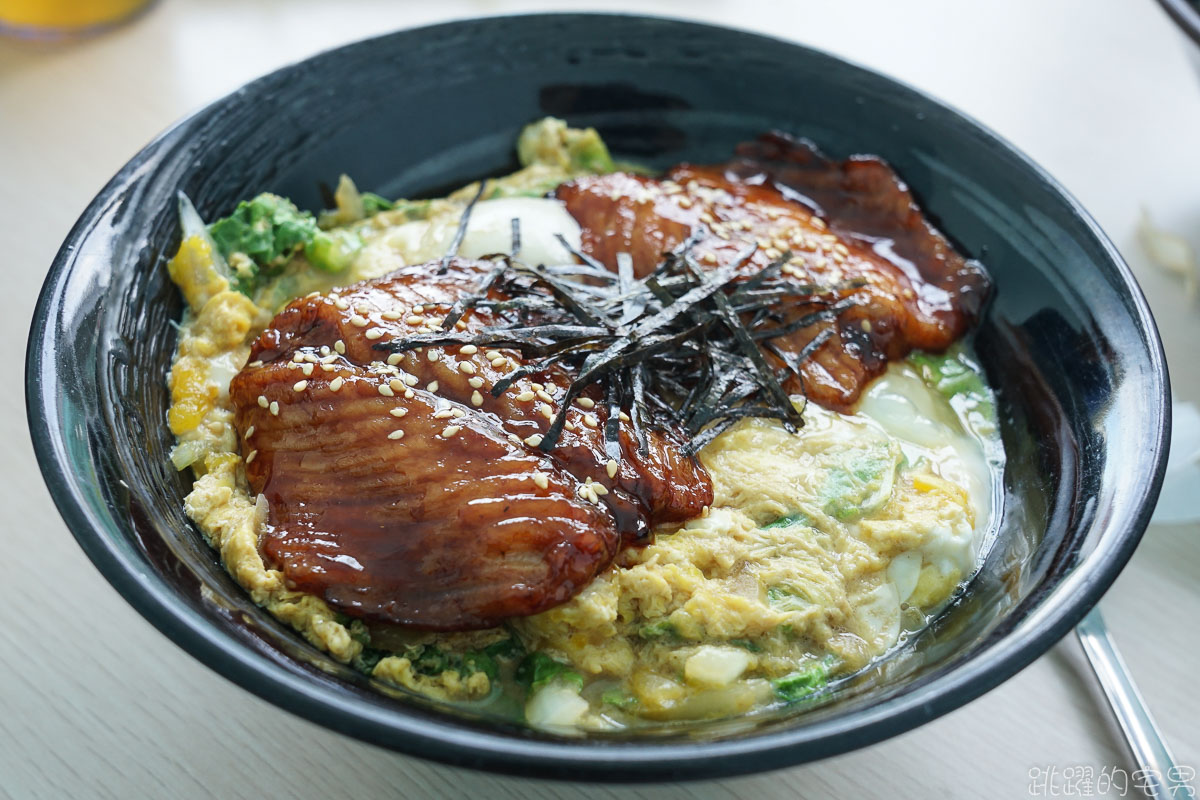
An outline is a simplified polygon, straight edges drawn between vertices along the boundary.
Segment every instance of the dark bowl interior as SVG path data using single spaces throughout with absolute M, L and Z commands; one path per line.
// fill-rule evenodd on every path
M 31 332 L 27 379 L 31 431 L 52 495 L 82 547 L 124 596 L 169 637 L 220 673 L 292 712 L 377 744 L 454 763 L 543 776 L 620 779 L 697 777 L 761 770 L 830 755 L 906 730 L 968 701 L 1015 673 L 1059 639 L 1096 601 L 1126 562 L 1146 525 L 1161 480 L 1169 425 L 1167 376 L 1159 341 L 1144 300 L 1116 251 L 1077 204 L 1027 159 L 972 121 L 905 86 L 817 51 L 747 33 L 671 20 L 599 15 L 541 15 L 466 21 L 388 35 L 328 52 L 255 82 L 171 128 L 134 158 L 99 195 L 70 234 L 47 279 Z M 391 698 L 370 690 L 368 680 L 312 648 L 250 603 L 181 512 L 188 480 L 170 467 L 165 380 L 182 303 L 162 266 L 179 242 L 173 195 L 184 189 L 208 219 L 261 190 L 277 191 L 312 209 L 321 206 L 320 186 L 347 171 L 363 186 L 390 196 L 415 196 L 514 167 L 513 140 L 522 124 L 549 113 L 599 129 L 617 155 L 657 165 L 726 159 L 734 144 L 774 127 L 811 138 L 831 154 L 878 153 L 894 165 L 938 224 L 969 254 L 989 266 L 999 288 L 976 343 L 998 396 L 1008 463 L 998 541 L 967 592 L 897 658 L 806 713 L 698 725 L 642 739 L 562 739 L 446 708 L 393 689 Z

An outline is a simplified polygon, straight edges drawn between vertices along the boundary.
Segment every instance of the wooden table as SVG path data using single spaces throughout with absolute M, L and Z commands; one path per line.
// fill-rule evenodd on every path
M 109 587 L 76 546 L 53 507 L 34 462 L 20 392 L 21 349 L 44 273 L 72 222 L 103 183 L 151 137 L 174 120 L 260 74 L 324 48 L 392 29 L 456 17 L 551 8 L 545 3 L 447 0 L 437 3 L 204 0 L 165 0 L 136 22 L 99 38 L 55 47 L 0 41 L 0 257 L 11 303 L 0 316 L 1 337 L 13 346 L 12 390 L 0 396 L 0 501 L 5 509 L 0 595 L 0 794 L 15 797 L 374 797 L 483 796 L 495 798 L 586 797 L 1022 797 L 1031 793 L 1031 770 L 1056 767 L 1061 796 L 1064 770 L 1078 766 L 1131 768 L 1094 696 L 1075 642 L 1069 639 L 1012 680 L 961 710 L 889 742 L 817 764 L 749 778 L 690 784 L 624 787 L 558 784 L 500 777 L 427 763 L 365 745 L 297 719 L 215 675 L 154 630 Z M 1162 327 L 1178 397 L 1200 403 L 1200 313 L 1183 298 L 1179 283 L 1149 264 L 1135 242 L 1134 227 L 1141 206 L 1200 246 L 1200 82 L 1185 62 L 1182 40 L 1151 0 L 1109 3 L 1027 0 L 982 4 L 928 0 L 833 3 L 697 0 L 687 3 L 607 2 L 606 8 L 691 16 L 768 32 L 824 48 L 911 82 L 980 119 L 1040 162 L 1089 208 L 1132 264 Z M 1182 765 L 1200 766 L 1199 524 L 1154 527 L 1102 605 L 1126 656 Z

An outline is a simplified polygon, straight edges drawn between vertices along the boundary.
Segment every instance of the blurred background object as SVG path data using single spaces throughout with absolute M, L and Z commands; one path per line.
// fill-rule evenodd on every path
M 0 0 L 0 34 L 30 39 L 56 39 L 80 36 L 102 31 L 127 20 L 151 4 L 154 0 Z
M 1187 46 L 1189 58 L 1200 73 L 1200 0 L 1158 0 L 1160 4 L 1187 38 Z

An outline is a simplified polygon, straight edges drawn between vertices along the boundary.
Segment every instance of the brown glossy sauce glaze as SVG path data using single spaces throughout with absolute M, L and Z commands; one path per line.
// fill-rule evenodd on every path
M 653 526 L 698 517 L 712 500 L 711 480 L 668 431 L 651 431 L 647 454 L 640 454 L 627 421 L 621 421 L 621 463 L 609 463 L 601 433 L 607 417 L 596 386 L 572 404 L 561 440 L 548 455 L 536 448 L 574 375 L 561 365 L 518 380 L 498 398 L 489 392 L 494 383 L 524 362 L 516 349 L 461 346 L 428 347 L 391 357 L 379 346 L 443 319 L 455 301 L 473 292 L 492 264 L 455 258 L 445 271 L 436 263 L 409 267 L 328 295 L 300 298 L 284 309 L 255 343 L 249 363 L 230 385 L 250 488 L 268 500 L 268 521 L 260 544 L 264 557 L 297 588 L 320 596 L 347 614 L 374 621 L 434 630 L 473 630 L 549 609 L 575 596 L 629 544 L 645 543 Z M 736 159 L 722 166 L 677 166 L 659 180 L 621 173 L 577 179 L 555 191 L 583 229 L 583 250 L 615 271 L 618 253 L 629 252 L 639 278 L 695 233 L 694 259 L 702 270 L 732 263 L 753 244 L 757 249 L 742 269 L 747 278 L 788 253 L 783 271 L 801 298 L 783 321 L 795 321 L 823 304 L 841 302 L 845 310 L 775 339 L 767 358 L 780 368 L 795 354 L 807 355 L 785 388 L 834 409 L 849 411 L 868 382 L 912 349 L 942 350 L 965 332 L 981 311 L 990 284 L 981 267 L 963 258 L 923 216 L 905 186 L 885 163 L 868 155 L 834 163 L 802 142 L 773 134 L 739 148 Z M 505 312 L 476 308 L 463 315 L 464 331 L 515 324 Z
M 981 266 L 963 258 L 921 213 L 909 191 L 887 164 L 873 156 L 859 156 L 840 162 L 828 160 L 808 144 L 774 134 L 740 147 L 738 158 L 722 166 L 679 165 L 659 180 L 621 173 L 584 178 L 562 185 L 556 193 L 583 229 L 583 251 L 615 270 L 617 253 L 630 252 L 637 276 L 649 274 L 668 253 L 697 231 L 700 239 L 693 249 L 699 267 L 715 269 L 734 262 L 750 245 L 759 247 L 744 269 L 748 278 L 789 252 L 784 272 L 800 286 L 826 286 L 814 300 L 844 300 L 852 305 L 835 319 L 806 326 L 773 343 L 785 354 L 800 354 L 818 336 L 825 337 L 785 388 L 835 410 L 850 411 L 867 383 L 914 348 L 941 351 L 965 333 L 980 312 L 991 283 Z M 790 312 L 795 319 L 815 309 L 799 306 Z M 774 352 L 767 355 L 779 368 L 785 363 Z
M 474 290 L 492 263 L 455 260 L 444 274 L 434 264 L 403 268 L 380 280 L 361 282 L 334 295 L 300 298 L 284 309 L 253 346 L 249 364 L 230 384 L 251 489 L 266 496 L 269 512 L 261 552 L 297 588 L 316 594 L 352 616 L 437 630 L 482 628 L 558 605 L 576 594 L 627 544 L 644 540 L 653 525 L 696 517 L 713 499 L 708 475 L 666 432 L 650 432 L 648 453 L 641 455 L 627 423 L 621 422 L 622 462 L 609 466 L 601 432 L 607 416 L 593 393 L 572 404 L 560 445 L 547 455 L 532 445 L 547 427 L 572 376 L 560 366 L 518 380 L 498 398 L 489 391 L 497 380 L 524 362 L 518 350 L 432 346 L 391 358 L 377 346 L 415 332 L 427 321 L 443 320 L 454 301 Z M 467 331 L 503 324 L 502 315 L 478 308 L 462 317 Z

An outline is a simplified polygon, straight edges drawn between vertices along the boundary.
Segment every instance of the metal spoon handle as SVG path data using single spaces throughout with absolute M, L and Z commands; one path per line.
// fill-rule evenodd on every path
M 1076 627 L 1075 632 L 1122 731 L 1140 771 L 1140 783 L 1149 797 L 1176 800 L 1196 797 L 1195 791 L 1187 782 L 1178 767 L 1158 727 L 1152 717 L 1097 607 L 1092 610 Z

